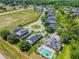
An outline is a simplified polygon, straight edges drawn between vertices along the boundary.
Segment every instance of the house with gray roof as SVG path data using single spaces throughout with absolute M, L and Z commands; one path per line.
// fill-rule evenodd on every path
M 69 11 L 70 13 L 70 11 L 73 12 L 74 15 L 79 15 L 79 8 L 77 7 L 71 7 L 69 8 L 64 8 L 65 11 Z
M 56 19 L 55 16 L 49 16 L 49 14 L 47 19 L 51 20 L 55 20 Z
M 12 34 L 14 34 L 18 37 L 22 39 L 26 39 L 30 34 L 28 30 L 21 27 L 17 27 L 9 32 Z
M 31 36 L 28 40 L 27 38 L 27 42 L 31 45 L 35 45 L 34 44 L 43 37 L 42 36 L 40 33 L 39 35 L 35 35 Z
M 57 50 L 58 51 L 60 51 L 62 47 L 62 45 L 59 41 L 58 42 L 56 38 L 52 39 L 50 38 L 46 38 L 43 40 L 46 45 Z
M 64 8 L 65 11 L 71 11 L 73 9 L 71 8 Z
M 76 15 L 79 15 L 79 11 L 75 12 L 72 14 Z
M 50 26 L 54 28 L 57 28 L 57 24 L 53 23 L 50 23 Z
M 50 23 L 48 24 L 54 23 L 54 24 L 58 23 L 54 20 L 46 20 Z
M 35 6 L 36 11 L 39 12 L 43 12 L 44 10 L 43 6 Z
M 50 26 L 56 29 L 57 28 L 57 24 L 55 14 L 54 10 L 50 7 L 48 7 L 48 11 L 47 18 L 45 20 L 49 22 Z

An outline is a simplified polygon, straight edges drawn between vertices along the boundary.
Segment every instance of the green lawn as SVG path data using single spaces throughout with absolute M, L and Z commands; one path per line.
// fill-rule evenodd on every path
M 30 8 L 20 11 L 7 14 L 3 15 L 0 16 L 0 30 L 7 29 L 11 29 L 19 25 L 25 25 L 34 21 L 38 20 L 38 19 L 40 15 L 40 13 L 34 11 L 34 9 Z
M 0 31 L 3 30 L 8 29 L 6 30 L 12 29 L 19 25 L 25 25 L 34 21 L 38 20 L 38 19 L 41 14 L 42 13 L 35 12 L 34 9 L 29 8 L 21 11 L 20 11 L 7 14 L 3 15 L 0 16 Z M 5 41 L 1 38 L 0 39 L 0 52 L 1 52 L 9 58 L 7 59 L 29 59 L 27 55 L 28 54 L 25 54 L 22 52 L 17 48 Z
M 1 13 L 13 10 L 13 7 L 8 5 L 6 5 L 2 3 L 0 3 L 0 8 L 2 6 L 6 8 L 6 10 L 4 10 L 0 9 L 0 13 Z
M 6 10 L 1 10 L 0 8 L 0 13 L 8 12 L 13 10 L 13 7 L 11 6 L 5 6 L 6 8 Z
M 57 55 L 59 56 L 55 59 L 71 59 L 70 56 L 71 58 L 70 53 L 70 47 L 67 45 L 65 45 L 60 55 Z
M 8 58 L 6 59 L 28 59 L 28 56 L 22 52 L 20 50 L 9 43 L 5 41 L 0 37 L 0 52 L 4 54 L 2 55 L 4 55 Z
M 36 24 L 31 26 L 33 27 L 31 28 L 35 29 L 39 29 L 41 26 Z

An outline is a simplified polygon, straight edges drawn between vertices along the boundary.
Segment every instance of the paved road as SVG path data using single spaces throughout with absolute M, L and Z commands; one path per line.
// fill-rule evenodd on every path
M 43 12 L 37 21 L 34 22 L 29 25 L 29 24 L 23 27 L 25 28 L 36 31 L 41 31 L 41 32 L 46 28 L 41 24 L 42 22 L 41 23 L 41 18 L 45 13 L 46 10 L 45 7 Z M 36 24 L 41 26 L 41 28 L 39 29 L 33 29 L 31 26 Z M 43 34 L 45 33 L 40 33 Z
M 10 11 L 8 12 L 0 13 L 0 15 L 3 15 L 11 13 L 21 11 L 26 9 L 20 9 L 18 10 Z M 31 8 L 33 7 L 29 8 L 29 9 L 33 9 Z
M 1 13 L 0 14 L 1 15 L 3 15 L 11 13 L 21 11 L 25 9 L 21 9 L 19 10 L 12 11 Z
M 44 14 L 46 10 L 45 8 L 43 12 L 41 15 L 38 20 L 34 22 L 29 25 L 29 24 L 23 27 L 26 28 L 31 29 L 36 31 L 37 30 L 37 31 L 45 29 L 44 28 L 44 27 L 41 23 L 41 18 Z M 41 26 L 41 28 L 40 29 L 35 29 L 31 28 L 32 25 L 36 24 L 37 24 Z
M 0 52 L 0 59 L 6 59 L 5 56 L 3 56 Z

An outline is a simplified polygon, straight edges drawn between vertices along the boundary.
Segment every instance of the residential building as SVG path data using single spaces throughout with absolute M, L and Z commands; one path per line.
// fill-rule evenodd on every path
M 14 34 L 18 37 L 22 39 L 26 39 L 30 34 L 28 30 L 21 27 L 18 27 L 10 31 L 11 34 Z
M 27 38 L 27 42 L 32 45 L 33 45 L 39 40 L 43 37 L 42 36 L 40 33 L 39 35 L 35 35 L 31 36 L 28 40 Z
M 56 38 L 52 39 L 48 38 L 46 38 L 43 40 L 46 45 L 57 50 L 58 51 L 60 51 L 62 47 L 62 45 L 59 41 L 58 42 Z

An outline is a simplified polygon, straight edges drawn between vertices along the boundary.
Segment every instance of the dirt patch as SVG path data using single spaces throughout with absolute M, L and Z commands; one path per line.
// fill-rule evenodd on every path
M 6 18 L 4 19 L 6 20 L 0 21 L 0 28 L 3 28 L 13 23 L 14 22 L 16 22 L 16 20 L 14 20 L 10 17 Z

